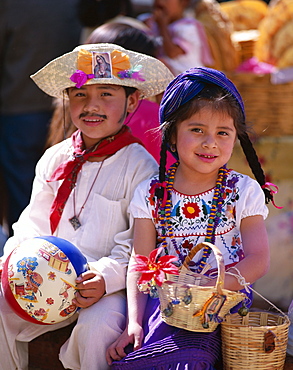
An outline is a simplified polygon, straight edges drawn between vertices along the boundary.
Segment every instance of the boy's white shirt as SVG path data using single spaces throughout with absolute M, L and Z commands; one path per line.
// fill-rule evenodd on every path
M 88 260 L 91 269 L 95 269 L 103 275 L 106 285 L 106 293 L 110 294 L 125 288 L 125 277 L 132 246 L 133 228 L 133 219 L 128 211 L 128 207 L 136 187 L 141 181 L 151 177 L 158 172 L 158 165 L 152 156 L 139 144 L 132 144 L 123 148 L 105 161 L 82 212 L 79 217 L 82 226 L 78 230 L 74 230 L 68 219 L 74 216 L 73 198 L 74 192 L 72 191 L 67 201 L 58 227 L 54 235 L 68 240 L 78 247 Z M 3 261 L 16 246 L 23 240 L 37 236 L 51 235 L 49 220 L 50 207 L 62 181 L 46 182 L 58 165 L 69 158 L 73 150 L 70 138 L 46 150 L 36 167 L 36 175 L 34 181 L 30 203 L 21 215 L 18 221 L 14 225 L 14 235 L 5 243 Z M 87 161 L 78 176 L 76 191 L 76 213 L 78 214 L 88 194 L 101 163 Z

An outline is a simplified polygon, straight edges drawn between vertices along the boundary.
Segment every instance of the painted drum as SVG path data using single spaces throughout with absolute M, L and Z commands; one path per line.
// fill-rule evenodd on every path
M 48 325 L 57 323 L 65 320 L 73 315 L 78 309 L 72 302 L 75 291 L 75 281 L 77 277 L 88 269 L 87 260 L 75 245 L 64 239 L 52 236 L 43 236 L 26 240 L 20 243 L 12 252 L 6 260 L 3 267 L 1 283 L 4 296 L 13 311 L 22 318 L 30 322 L 43 325 Z

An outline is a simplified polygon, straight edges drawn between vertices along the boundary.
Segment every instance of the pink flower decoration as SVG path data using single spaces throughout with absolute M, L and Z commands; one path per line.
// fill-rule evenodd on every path
M 145 81 L 145 80 L 139 72 L 135 72 L 133 73 L 131 78 L 139 81 Z
M 127 78 L 133 79 L 139 81 L 145 81 L 145 80 L 141 74 L 139 72 L 142 67 L 143 66 L 139 65 L 127 70 L 125 70 L 118 72 L 118 77 L 122 79 L 129 79 Z
M 149 282 L 152 278 L 158 286 L 162 285 L 165 275 L 165 273 L 172 274 L 179 274 L 179 270 L 177 266 L 176 266 L 171 262 L 177 261 L 178 257 L 165 255 L 159 258 L 158 257 L 163 249 L 163 246 L 153 250 L 148 257 L 141 255 L 135 255 L 135 258 L 138 264 L 131 271 L 141 271 L 141 276 L 139 280 L 138 279 L 138 284 L 145 284 Z
M 87 81 L 88 80 L 94 78 L 94 74 L 87 74 L 84 72 L 80 70 L 76 70 L 76 71 L 70 78 L 70 80 L 75 83 L 76 83 L 76 87 L 79 88 L 84 85 Z

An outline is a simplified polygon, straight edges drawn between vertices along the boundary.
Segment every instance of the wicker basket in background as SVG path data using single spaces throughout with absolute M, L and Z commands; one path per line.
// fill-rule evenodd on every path
M 224 286 L 225 268 L 222 255 L 219 249 L 211 243 L 204 242 L 196 245 L 185 259 L 183 267 L 180 271 L 179 275 L 171 277 L 165 280 L 161 287 L 157 287 L 159 296 L 162 319 L 167 324 L 187 330 L 197 332 L 211 332 L 215 330 L 224 316 L 229 312 L 231 308 L 246 298 L 246 294 L 221 288 Z M 188 268 L 188 264 L 198 251 L 206 247 L 210 247 L 215 255 L 218 266 L 218 274 L 215 286 L 202 286 L 206 281 L 207 277 L 203 275 L 191 272 Z M 221 305 L 221 299 L 224 295 L 225 301 Z M 208 317 L 207 322 L 203 322 Z
M 271 312 L 249 312 L 247 316 L 242 317 L 238 313 L 226 315 L 225 319 L 221 324 L 222 346 L 223 362 L 225 370 L 282 370 L 285 362 L 287 342 L 288 338 L 289 318 L 285 315 L 276 314 Z
M 234 31 L 231 36 L 231 38 L 237 50 L 239 63 L 245 62 L 247 60 L 253 57 L 254 55 L 254 50 L 255 44 L 259 36 L 259 31 L 254 29 L 252 30 Z
M 231 79 L 238 89 L 244 101 L 248 125 L 251 125 L 253 131 L 259 136 L 280 136 L 293 135 L 293 82 L 288 83 L 276 84 L 271 84 L 271 75 L 269 74 L 260 75 L 251 73 L 246 73 L 228 72 L 227 76 Z

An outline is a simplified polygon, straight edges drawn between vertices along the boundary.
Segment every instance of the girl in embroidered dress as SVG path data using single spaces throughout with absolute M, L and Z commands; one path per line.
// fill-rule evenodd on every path
M 269 266 L 269 246 L 264 221 L 268 213 L 266 202 L 272 199 L 271 191 L 266 186 L 264 174 L 246 131 L 244 106 L 240 95 L 233 83 L 221 72 L 204 67 L 191 69 L 179 75 L 170 83 L 165 92 L 160 107 L 160 119 L 163 135 L 159 176 L 141 183 L 136 190 L 130 209 L 135 221 L 133 258 L 130 263 L 127 282 L 128 296 L 128 324 L 122 335 L 107 350 L 107 359 L 114 369 L 166 370 L 173 369 L 195 370 L 213 369 L 220 356 L 220 345 L 219 328 L 210 333 L 197 333 L 170 326 L 163 322 L 160 315 L 159 300 L 151 298 L 139 291 L 137 284 L 139 273 L 133 269 L 136 254 L 147 256 L 154 248 L 163 247 L 163 254 L 176 255 L 181 265 L 192 247 L 204 241 L 214 243 L 223 254 L 225 269 L 236 275 L 243 276 L 246 282 L 253 283 L 265 274 Z M 195 272 L 203 271 L 213 279 L 207 285 L 215 285 L 216 258 L 207 246 L 195 256 L 188 267 Z M 238 137 L 257 181 L 247 176 L 228 169 L 227 165 Z M 224 288 L 235 291 L 246 291 L 235 276 L 226 273 Z M 172 166 L 165 177 L 165 161 L 167 148 L 171 151 L 178 161 Z M 251 304 L 251 297 L 248 293 L 247 305 Z
M 71 241 L 87 258 L 89 270 L 77 277 L 74 305 L 81 308 L 76 315 L 60 323 L 52 325 L 37 325 L 23 320 L 11 310 L 0 291 L 0 347 L 1 369 L 6 370 L 19 369 L 23 370 L 28 368 L 28 342 L 45 332 L 54 330 L 78 320 L 67 342 L 61 347 L 60 358 L 64 368 L 87 370 L 108 370 L 105 353 L 107 348 L 121 333 L 125 324 L 126 301 L 125 296 L 125 277 L 132 246 L 133 221 L 128 211 L 128 207 L 136 186 L 142 181 L 156 174 L 158 169 L 156 162 L 143 146 L 140 140 L 133 136 L 125 123 L 126 116 L 135 111 L 141 98 L 162 93 L 173 76 L 166 66 L 155 58 L 108 43 L 82 45 L 52 61 L 31 77 L 46 94 L 59 98 L 68 99 L 71 118 L 77 129 L 71 137 L 49 148 L 38 163 L 30 203 L 14 226 L 14 236 L 9 239 L 4 248 L 3 263 L 14 248 L 22 241 L 37 236 L 53 235 Z M 95 55 L 106 55 L 111 63 L 111 77 L 94 77 Z

